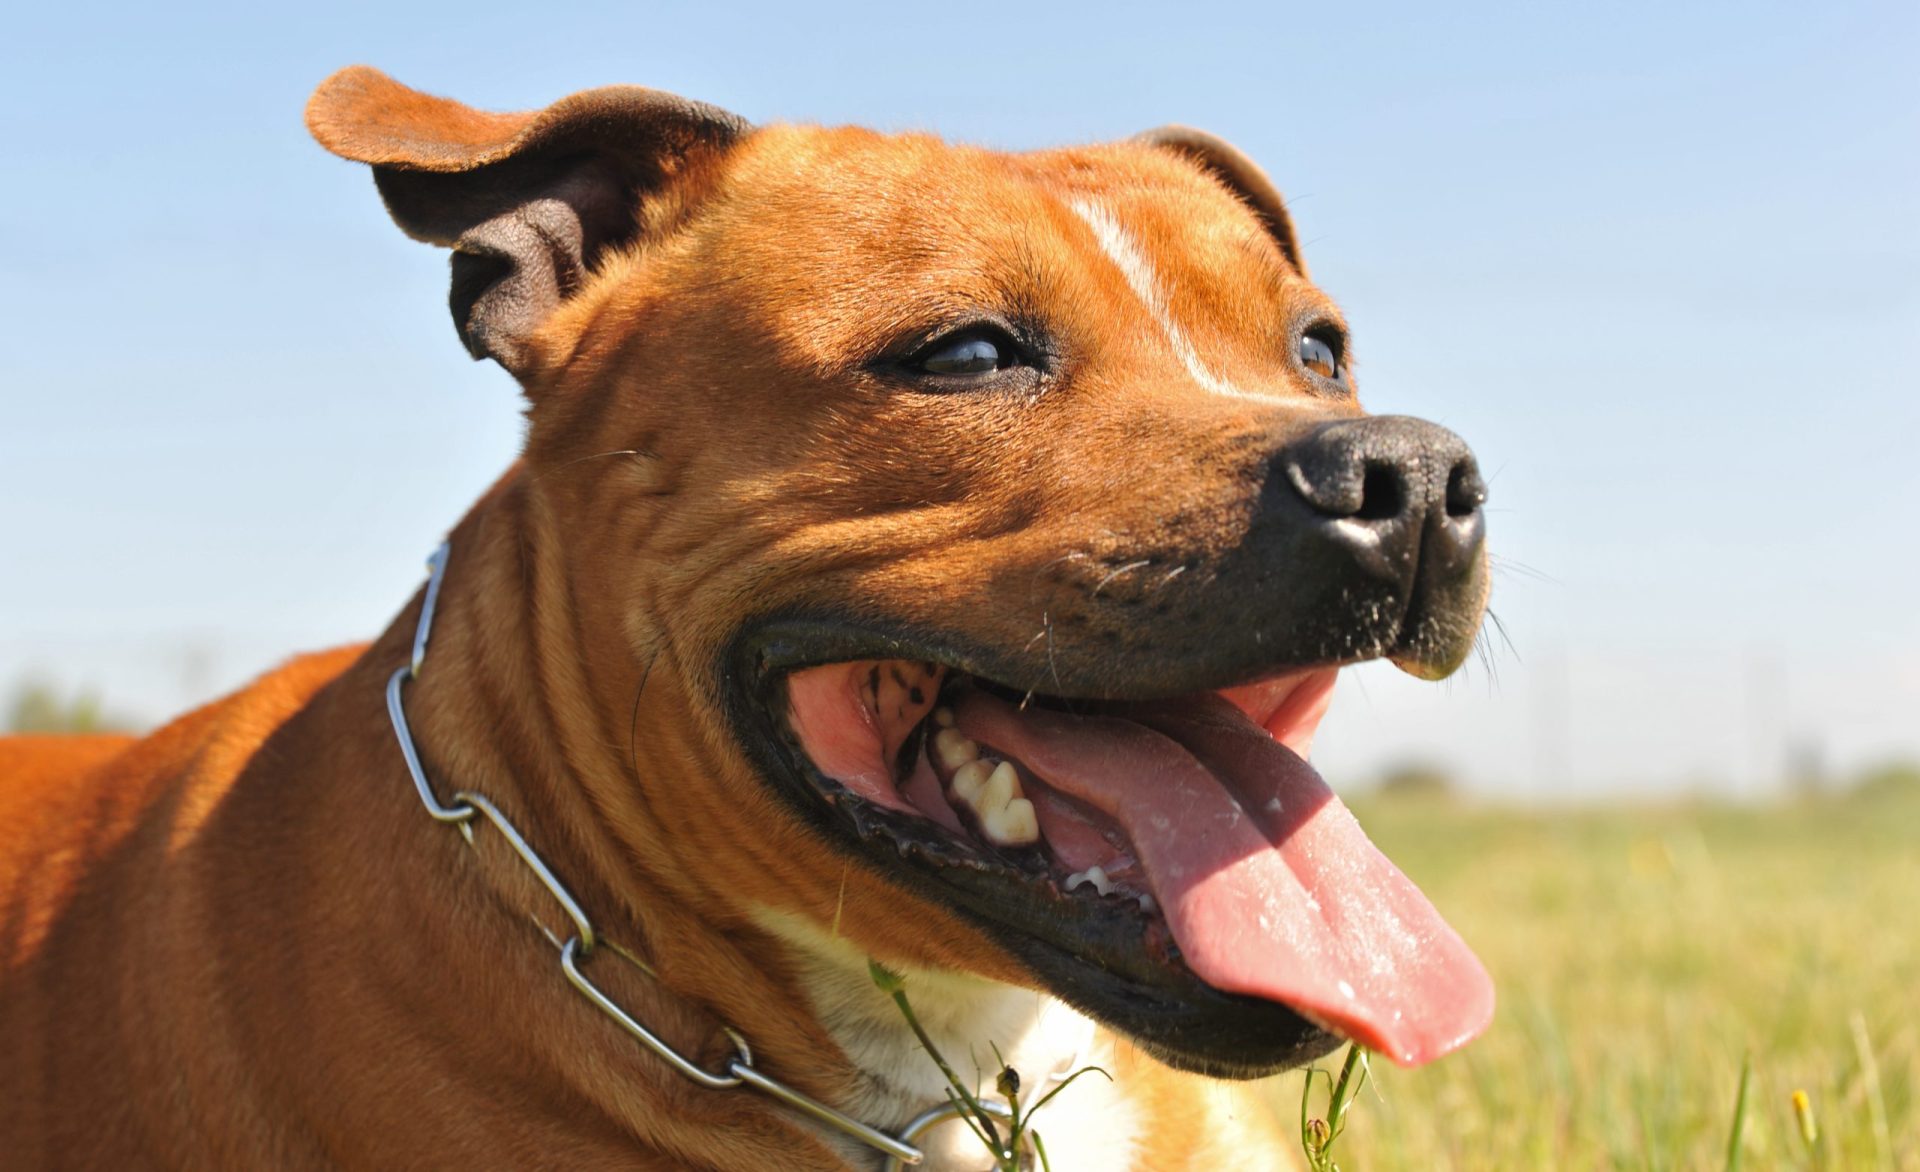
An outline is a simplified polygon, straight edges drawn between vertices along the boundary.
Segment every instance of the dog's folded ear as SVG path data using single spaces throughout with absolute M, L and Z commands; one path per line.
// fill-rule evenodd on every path
M 1284 199 L 1261 168 L 1240 150 L 1215 135 L 1188 126 L 1168 125 L 1136 135 L 1134 141 L 1176 153 L 1199 165 L 1242 199 L 1264 224 L 1286 258 L 1304 278 L 1308 273 Z
M 411 237 L 453 249 L 451 307 L 461 338 L 475 358 L 491 357 L 523 379 L 534 357 L 531 340 L 537 326 L 578 287 L 605 249 L 630 241 L 638 230 L 640 204 L 702 157 L 722 151 L 751 129 L 744 120 L 717 108 L 637 86 L 606 87 L 578 93 L 536 112 L 488 113 L 408 88 L 369 66 L 351 66 L 321 83 L 307 105 L 306 121 L 314 137 L 333 154 L 372 165 L 379 191 L 398 226 Z

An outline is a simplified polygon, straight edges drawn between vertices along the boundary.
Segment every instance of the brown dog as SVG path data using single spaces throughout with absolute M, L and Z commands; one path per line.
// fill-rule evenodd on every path
M 327 149 L 367 164 L 403 230 L 454 250 L 452 310 L 466 345 L 517 375 L 531 405 L 524 457 L 454 530 L 419 670 L 410 672 L 420 598 L 372 645 L 302 659 L 138 742 L 17 739 L 0 745 L 0 1143 L 10 1166 L 877 1168 L 885 1150 L 758 1088 L 766 1077 L 888 1135 L 945 1099 L 945 1082 L 866 965 L 883 960 L 958 1073 L 991 1096 L 1001 1053 L 1035 1100 L 1079 1065 L 1098 1064 L 1033 1118 L 1056 1169 L 1271 1167 L 1291 1145 L 1224 1083 L 1302 1063 L 1348 1037 L 1415 1064 L 1471 1038 L 1492 1011 L 1485 973 L 1414 888 L 1374 851 L 1303 759 L 1339 665 L 1385 655 L 1423 677 L 1449 673 L 1473 641 L 1486 593 L 1480 479 L 1463 444 L 1432 424 L 1363 417 L 1347 372 L 1345 324 L 1308 278 L 1283 202 L 1253 163 L 1208 135 L 1172 129 L 1113 146 L 1009 155 L 851 129 L 766 126 L 641 88 L 597 89 L 532 114 L 487 115 L 353 68 L 319 88 L 308 122 Z M 920 1134 L 931 1167 L 985 1167 L 985 1147 L 954 1123 Z M 572 969 L 719 1088 L 674 1067 L 568 984 Z M 499 809 L 579 905 L 576 918 L 478 809 Z M 424 811 L 402 742 L 424 761 L 424 796 L 471 839 Z

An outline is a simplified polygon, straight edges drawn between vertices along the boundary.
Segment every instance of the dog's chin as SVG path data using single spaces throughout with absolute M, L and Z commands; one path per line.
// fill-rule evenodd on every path
M 1298 766 L 1333 683 L 1333 664 L 1276 664 L 1263 679 L 1225 679 L 1205 692 L 1121 702 L 1079 700 L 1011 689 L 965 668 L 982 658 L 947 641 L 922 641 L 836 622 L 792 621 L 758 625 L 735 642 L 722 666 L 733 723 L 749 759 L 769 783 L 816 831 L 909 890 L 970 920 L 1031 973 L 1036 983 L 1172 1066 L 1221 1078 L 1256 1078 L 1301 1065 L 1329 1052 L 1355 1031 L 1308 992 L 1299 1006 L 1257 979 L 1251 989 L 1225 990 L 1198 973 L 1180 936 L 1202 937 L 1164 905 L 1176 897 L 1189 920 L 1195 898 L 1177 877 L 1186 847 L 1132 841 L 1163 818 L 1125 805 L 1159 798 L 1118 798 L 1052 750 L 1074 736 L 1176 737 L 1186 721 L 1217 733 L 1222 722 L 1263 728 Z M 1252 797 L 1221 788 L 1221 800 L 1251 806 Z M 984 746 L 967 734 L 996 728 L 994 745 Z M 1203 951 L 1199 958 L 1217 972 L 1225 962 Z

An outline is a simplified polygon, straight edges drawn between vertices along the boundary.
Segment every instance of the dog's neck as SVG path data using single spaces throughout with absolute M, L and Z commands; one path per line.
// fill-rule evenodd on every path
M 603 942 L 587 972 L 627 1012 L 696 1064 L 717 1073 L 734 1051 L 722 1027 L 737 1028 L 753 1044 L 756 1060 L 815 1097 L 832 1101 L 856 1080 L 833 1055 L 827 1036 L 781 993 L 781 947 L 762 935 L 716 932 L 694 867 L 657 825 L 647 837 L 664 845 L 658 853 L 635 851 L 609 820 L 672 817 L 674 811 L 649 807 L 632 771 L 651 752 L 671 751 L 634 738 L 601 697 L 624 688 L 628 714 L 646 665 L 608 682 L 621 657 L 582 645 L 572 590 L 519 472 L 498 483 L 455 530 L 420 672 L 404 689 L 404 710 L 430 785 L 443 803 L 464 789 L 498 805 L 583 907 Z M 441 899 L 419 913 L 457 921 L 443 927 L 456 942 L 471 941 L 472 955 L 452 959 L 457 968 L 497 967 L 514 979 L 487 982 L 494 1004 L 459 1006 L 460 1016 L 510 1020 L 529 999 L 547 999 L 571 1009 L 587 1005 L 563 978 L 554 942 L 573 934 L 565 914 L 491 829 L 481 824 L 439 877 Z M 736 1119 L 758 1117 L 760 1130 L 803 1130 L 798 1120 L 747 1090 L 701 1091 L 652 1057 L 607 1017 L 589 1010 L 563 1017 L 577 1036 L 556 1038 L 537 1053 L 556 1078 L 622 1124 L 638 1150 L 673 1150 L 673 1132 L 703 1125 L 659 1118 L 660 1092 L 715 1096 L 712 1108 Z M 385 735 L 383 779 L 403 802 L 386 808 L 428 851 L 456 833 L 421 810 L 400 770 L 400 749 L 389 730 Z M 416 599 L 367 654 L 378 672 L 404 662 L 423 603 Z M 790 1137 L 796 1167 L 829 1166 L 837 1146 Z M 502 1062 L 528 1062 L 525 1046 L 502 1048 Z M 652 968 L 648 977 L 613 954 L 626 951 Z M 629 804 L 608 810 L 608 796 L 625 794 Z
M 528 511 L 538 508 L 511 478 L 495 489 L 456 531 L 423 670 L 406 698 L 427 770 L 443 800 L 458 788 L 479 792 L 506 810 L 609 935 L 653 964 L 657 982 L 612 975 L 618 994 L 641 1022 L 708 1056 L 727 1051 L 717 1028 L 724 1023 L 746 1034 L 762 1064 L 862 1121 L 892 1132 L 948 1096 L 946 1080 L 894 1003 L 872 983 L 864 951 L 799 916 L 762 907 L 724 933 L 711 930 L 720 909 L 703 905 L 698 858 L 639 858 L 606 828 L 608 790 L 638 791 L 640 763 L 685 747 L 648 744 L 635 732 L 633 701 L 611 705 L 595 695 L 639 689 L 649 665 L 581 648 L 572 588 Z M 999 1070 L 994 1048 L 1039 1095 L 1089 1057 L 1094 1025 L 1050 996 L 965 974 L 921 970 L 909 974 L 909 993 L 923 1026 L 975 1092 L 989 1097 Z M 564 937 L 564 919 L 501 851 L 471 861 L 510 903 Z M 930 1168 L 987 1167 L 980 1142 L 955 1123 L 928 1134 Z M 856 1168 L 876 1163 L 872 1149 L 792 1117 Z M 1089 1089 L 1061 1099 L 1048 1115 L 1063 1122 L 1101 1097 Z M 395 644 L 417 617 L 409 607 L 376 650 Z M 528 928 L 520 946 L 534 953 L 550 946 Z M 572 996 L 559 980 L 528 995 Z M 660 1069 L 634 1051 L 633 1070 Z M 585 1028 L 615 1031 L 612 1022 L 591 1018 Z M 716 969 L 731 974 L 726 982 L 696 977 Z

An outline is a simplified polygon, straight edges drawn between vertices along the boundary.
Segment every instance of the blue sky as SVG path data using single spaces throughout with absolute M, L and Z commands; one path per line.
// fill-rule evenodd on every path
M 520 424 L 511 380 L 463 357 L 445 312 L 444 259 L 391 228 L 364 173 L 311 145 L 299 121 L 306 93 L 336 66 L 367 61 L 416 86 L 496 109 L 535 106 L 596 83 L 640 82 L 727 106 L 753 119 L 865 123 L 1014 148 L 1123 136 L 1171 120 L 1213 129 L 1261 160 L 1291 200 L 1315 275 L 1349 313 L 1369 407 L 1436 418 L 1469 438 L 1492 476 L 1497 608 L 1513 645 L 1437 687 L 1371 668 L 1348 674 L 1316 756 L 1337 784 L 1413 758 L 1445 763 L 1491 792 L 1532 796 L 1770 785 L 1788 746 L 1807 745 L 1837 771 L 1920 748 L 1920 7 L 1902 4 L 1375 5 L 876 5 L 40 6 L 12 14 L 0 59 L 0 323 L 0 682 L 32 672 L 150 720 L 237 684 L 292 651 L 371 636 L 405 600 L 427 548 L 512 456 Z

